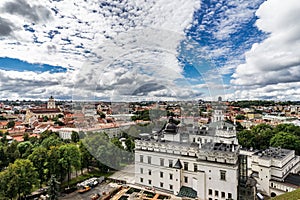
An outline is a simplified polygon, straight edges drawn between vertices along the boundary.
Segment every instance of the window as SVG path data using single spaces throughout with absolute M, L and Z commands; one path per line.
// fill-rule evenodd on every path
M 163 183 L 161 181 L 160 183 L 160 187 L 163 187 Z
M 140 182 L 142 183 L 143 182 L 143 178 L 140 178 Z
M 173 190 L 173 185 L 170 184 L 169 186 L 170 190 Z
M 143 168 L 140 168 L 140 173 L 143 174 Z
M 224 198 L 225 198 L 225 192 L 221 192 L 221 197 Z
M 169 160 L 169 167 L 173 167 L 173 160 Z
M 208 191 L 209 195 L 212 195 L 212 189 L 209 189 L 209 193 Z
M 169 174 L 170 181 L 171 180 L 173 180 L 173 174 Z
M 140 155 L 140 162 L 143 162 L 143 155 Z
M 148 156 L 148 164 L 151 164 L 151 158 L 152 157 Z
M 184 170 L 188 170 L 188 162 L 184 162 Z
M 163 172 L 160 172 L 160 177 L 163 178 Z
M 219 193 L 216 189 L 215 191 L 215 196 L 218 196 L 219 194 Z
M 160 166 L 164 166 L 164 159 L 162 158 L 160 158 Z
M 220 180 L 226 180 L 226 171 L 220 170 Z
M 209 198 L 209 200 L 214 200 L 211 198 Z
M 149 176 L 150 174 L 151 176 L 152 172 L 149 168 L 148 173 Z
M 184 176 L 184 182 L 187 183 L 188 183 L 188 177 Z
M 151 185 L 152 184 L 152 180 L 148 180 L 148 184 Z
M 228 199 L 232 199 L 232 194 L 230 193 L 228 193 Z
M 198 164 L 194 163 L 194 172 L 197 172 L 198 170 L 197 165 Z

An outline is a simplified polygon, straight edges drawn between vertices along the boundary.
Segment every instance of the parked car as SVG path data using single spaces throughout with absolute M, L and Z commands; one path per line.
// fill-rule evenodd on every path
M 81 194 L 86 192 L 92 189 L 90 188 L 92 187 L 87 186 L 86 186 L 82 187 L 82 188 L 78 190 L 78 194 L 79 193 Z

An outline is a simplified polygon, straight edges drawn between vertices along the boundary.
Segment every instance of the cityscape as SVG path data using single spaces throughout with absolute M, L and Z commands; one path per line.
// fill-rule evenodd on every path
M 0 200 L 157 200 L 161 199 L 180 200 L 298 200 L 300 196 L 300 59 L 300 0 L 294 0 L 127 0 L 1 0 L 0 6 Z

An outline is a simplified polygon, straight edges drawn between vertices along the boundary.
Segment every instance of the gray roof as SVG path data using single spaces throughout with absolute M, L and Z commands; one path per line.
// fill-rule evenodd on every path
M 172 167 L 178 169 L 182 169 L 182 165 L 179 159 L 178 159 L 174 166 Z

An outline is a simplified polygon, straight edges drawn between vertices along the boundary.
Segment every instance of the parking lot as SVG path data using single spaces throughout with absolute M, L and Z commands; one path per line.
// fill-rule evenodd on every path
M 103 182 L 90 190 L 82 194 L 80 194 L 76 191 L 59 198 L 59 199 L 68 200 L 86 200 L 91 199 L 91 196 L 98 193 L 99 194 L 103 195 L 104 192 L 107 193 L 112 190 L 117 186 L 117 184 L 111 183 Z

